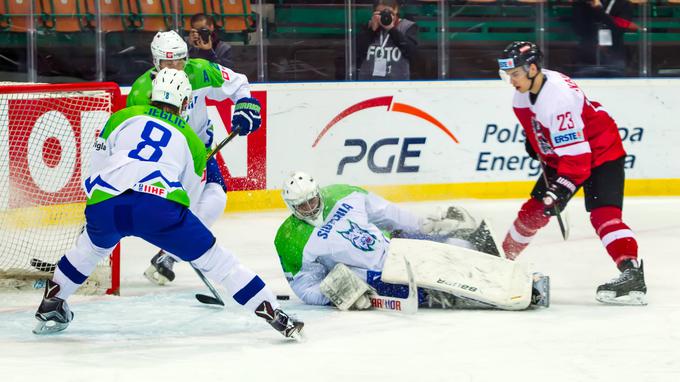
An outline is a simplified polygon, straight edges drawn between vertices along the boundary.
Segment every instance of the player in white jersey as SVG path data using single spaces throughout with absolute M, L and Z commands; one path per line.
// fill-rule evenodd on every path
M 470 300 L 502 309 L 516 310 L 527 308 L 531 303 L 548 305 L 547 278 L 543 277 L 534 294 L 532 276 L 526 272 L 525 266 L 500 257 L 486 224 L 478 224 L 463 208 L 451 207 L 445 212 L 421 218 L 374 194 L 357 187 L 346 185 L 332 185 L 320 188 L 309 174 L 297 172 L 287 179 L 283 186 L 282 197 L 293 214 L 280 226 L 275 239 L 275 245 L 284 272 L 293 291 L 305 304 L 326 305 L 331 303 L 341 309 L 367 309 L 372 307 L 370 296 L 377 291 L 377 295 L 399 298 L 407 297 L 406 273 L 393 271 L 403 263 L 394 258 L 404 255 L 413 265 L 421 306 L 453 307 L 457 301 L 463 301 L 466 307 Z M 385 274 L 391 274 L 390 279 L 385 279 Z
M 242 128 L 240 135 L 256 130 L 261 124 L 259 101 L 251 96 L 249 83 L 245 75 L 234 72 L 230 69 L 202 59 L 189 59 L 187 43 L 175 31 L 157 32 L 151 44 L 154 66 L 142 75 L 134 82 L 127 99 L 127 106 L 146 105 L 150 102 L 151 84 L 156 72 L 164 68 L 172 68 L 185 71 L 192 86 L 192 91 L 184 118 L 208 148 L 213 144 L 213 126 L 207 112 L 206 98 L 218 101 L 232 100 L 236 106 L 231 123 L 232 130 Z M 206 179 L 196 203 L 192 206 L 192 210 L 203 223 L 210 227 L 222 214 L 226 205 L 226 184 L 219 169 L 216 158 L 212 158 L 207 164 Z M 144 273 L 149 280 L 161 285 L 174 279 L 174 273 L 172 269 L 175 259 L 167 254 L 162 249 L 151 259 L 151 265 Z
M 297 336 L 304 323 L 291 318 L 280 309 L 273 294 L 260 277 L 242 265 L 232 253 L 218 245 L 214 236 L 190 209 L 200 192 L 200 184 L 206 163 L 206 150 L 204 144 L 180 116 L 187 104 L 191 86 L 184 72 L 173 69 L 162 69 L 154 79 L 150 105 L 133 106 L 114 113 L 103 128 L 94 146 L 89 173 L 84 182 L 87 197 L 86 226 L 73 248 L 59 260 L 52 280 L 47 282 L 44 297 L 35 315 L 38 322 L 34 334 L 47 334 L 65 330 L 74 317 L 66 301 L 90 275 L 99 261 L 109 255 L 122 237 L 135 236 L 173 252 L 179 259 L 190 262 L 212 280 L 223 285 L 238 303 L 263 318 L 286 337 Z

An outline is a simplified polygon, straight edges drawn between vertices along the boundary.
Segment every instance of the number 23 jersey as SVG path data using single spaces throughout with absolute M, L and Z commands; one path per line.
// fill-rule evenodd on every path
M 557 173 L 570 179 L 578 185 L 589 177 L 591 169 L 609 161 L 617 159 L 625 154 L 616 123 L 598 102 L 588 100 L 584 93 L 572 79 L 559 72 L 543 69 L 542 72 L 545 76 L 545 82 L 534 103 L 531 102 L 529 92 L 524 93 L 516 92 L 513 100 L 513 109 L 521 124 L 531 145 L 547 165 L 557 169 Z

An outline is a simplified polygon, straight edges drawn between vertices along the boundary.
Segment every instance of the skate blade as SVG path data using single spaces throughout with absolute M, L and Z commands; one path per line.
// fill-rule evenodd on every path
M 45 321 L 38 320 L 38 322 L 32 332 L 37 335 L 47 335 L 57 333 L 62 331 L 68 327 L 70 323 L 63 323 L 51 320 Z
M 169 279 L 157 272 L 156 268 L 152 265 L 145 270 L 144 275 L 150 282 L 157 285 L 162 286 L 169 282 Z
M 297 329 L 287 338 L 289 338 L 297 342 L 304 342 L 306 339 L 302 332 L 303 327 L 298 329 Z
M 633 291 L 626 295 L 616 297 L 616 293 L 612 291 L 601 291 L 596 294 L 596 300 L 603 303 L 607 304 L 620 305 L 627 305 L 642 306 L 647 305 L 646 293 L 641 292 L 637 292 Z

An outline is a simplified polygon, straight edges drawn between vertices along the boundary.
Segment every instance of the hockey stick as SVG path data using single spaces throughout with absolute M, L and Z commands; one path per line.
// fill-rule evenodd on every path
M 227 144 L 235 137 L 237 136 L 240 130 L 241 129 L 237 127 L 233 129 L 232 129 L 231 133 L 229 133 L 227 137 L 220 142 L 213 150 L 211 150 L 207 157 L 207 160 L 209 160 L 213 157 Z
M 210 296 L 203 294 L 196 294 L 195 297 L 199 302 L 210 305 L 218 305 L 223 306 L 225 305 L 221 297 L 215 288 L 200 270 L 195 267 L 191 262 L 191 266 L 202 281 L 214 296 Z M 206 160 L 208 161 L 212 158 L 225 146 L 238 135 L 240 128 L 236 127 L 231 131 L 226 138 L 221 141 L 208 155 Z
M 553 207 L 553 210 L 557 219 L 562 236 L 564 240 L 567 240 L 569 236 L 569 228 L 568 223 L 566 220 L 566 215 L 564 221 L 562 216 L 556 202 Z M 546 188 L 549 187 L 549 182 L 545 170 L 545 166 L 542 160 L 538 160 L 541 166 L 542 172 L 542 177 L 546 186 Z
M 407 259 L 404 256 L 404 260 L 408 277 L 409 293 L 407 298 L 403 299 L 378 295 L 377 293 L 373 292 L 369 295 L 373 310 L 377 310 L 414 314 L 418 311 L 418 294 L 417 287 L 411 266 Z
M 210 296 L 202 294 L 196 294 L 195 296 L 198 301 L 205 304 L 214 305 L 218 305 L 223 306 L 225 305 L 218 292 L 211 283 L 200 270 L 195 267 L 191 262 L 190 264 L 198 276 L 203 282 L 213 295 L 214 296 Z

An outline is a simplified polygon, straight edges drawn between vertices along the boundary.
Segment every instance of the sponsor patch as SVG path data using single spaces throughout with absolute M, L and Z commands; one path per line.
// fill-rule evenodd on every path
M 499 67 L 500 69 L 504 70 L 511 69 L 515 68 L 514 60 L 512 58 L 508 58 L 506 59 L 498 59 Z
M 571 131 L 566 133 L 554 135 L 552 137 L 552 142 L 554 147 L 556 147 L 577 142 L 583 142 L 585 139 L 582 131 Z
M 226 69 L 222 68 L 221 71 L 222 76 L 224 80 L 229 81 L 230 79 L 229 75 Z
M 173 58 L 173 52 L 166 52 L 166 58 L 171 59 Z

